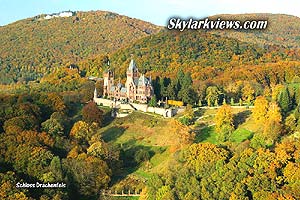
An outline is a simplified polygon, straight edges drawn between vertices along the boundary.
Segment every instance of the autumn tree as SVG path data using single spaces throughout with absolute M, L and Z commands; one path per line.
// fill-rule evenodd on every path
M 264 127 L 263 135 L 268 144 L 273 144 L 274 142 L 278 137 L 281 133 L 282 129 L 282 118 L 280 110 L 280 107 L 275 102 L 271 102 L 273 103 L 270 103 L 266 117 L 267 119 L 265 124 Z
M 93 81 L 88 81 L 84 83 L 83 83 L 80 89 L 80 93 L 82 97 L 82 102 L 86 102 L 92 99 L 93 98 L 94 88 L 95 90 L 95 85 Z
M 156 200 L 164 200 L 162 199 L 169 200 L 175 200 L 175 199 L 174 195 L 170 186 L 169 185 L 167 186 L 163 186 L 160 188 L 158 190 L 156 194 Z
M 3 127 L 4 131 L 8 134 L 17 134 L 29 128 L 28 127 L 28 126 L 26 117 L 22 117 L 24 116 L 20 117 L 14 117 L 9 119 L 5 121 Z
M 89 124 L 83 121 L 77 121 L 73 126 L 70 132 L 70 136 L 75 139 L 81 144 L 86 144 L 91 138 L 95 133 L 98 127 L 97 124 L 93 123 L 89 125 Z
M 287 132 L 292 134 L 293 133 L 296 131 L 297 127 L 297 120 L 294 114 L 293 113 L 291 114 L 287 117 L 286 116 L 285 123 L 285 128 Z
M 117 161 L 119 158 L 119 151 L 113 146 L 101 140 L 96 140 L 95 142 L 94 137 L 88 142 L 91 143 L 92 143 L 88 149 L 87 150 L 87 154 L 92 156 L 97 157 L 109 162 L 113 161 Z
M 298 121 L 300 118 L 300 104 L 299 102 L 294 112 L 295 117 Z
M 46 98 L 45 101 L 46 104 L 49 105 L 52 110 L 53 111 L 64 112 L 66 109 L 66 105 L 64 103 L 63 99 L 59 94 L 55 93 L 49 93 Z
M 68 184 L 74 188 L 73 195 L 79 193 L 79 195 L 92 197 L 96 198 L 101 190 L 107 187 L 111 179 L 111 171 L 107 165 L 106 162 L 98 158 L 92 156 L 88 156 L 84 153 L 79 155 L 76 159 L 69 158 L 63 160 L 63 167 L 67 172 L 69 180 L 73 180 Z
M 41 124 L 42 128 L 42 130 L 46 132 L 55 137 L 56 136 L 63 136 L 64 132 L 63 133 L 64 129 L 64 128 L 62 124 L 56 119 L 51 118 L 47 120 Z
M 83 120 L 88 123 L 90 124 L 94 122 L 101 126 L 103 121 L 103 111 L 99 109 L 95 102 L 93 102 L 91 101 L 83 107 L 82 112 Z
M 254 103 L 254 108 L 252 110 L 252 116 L 254 119 L 256 123 L 260 124 L 264 124 L 266 119 L 266 115 L 268 110 L 268 102 L 266 98 L 262 96 L 258 96 L 260 97 L 257 97 Z
M 104 95 L 103 94 L 103 80 L 100 80 L 96 82 L 95 85 L 96 91 L 97 89 L 97 94 L 100 96 Z
M 222 105 L 218 110 L 215 117 L 216 129 L 217 134 L 218 132 L 218 140 L 223 142 L 229 139 L 231 134 L 232 133 L 234 129 L 233 120 L 233 115 L 232 110 L 230 106 L 225 104 L 226 105 Z
M 27 173 L 32 176 L 37 178 L 40 180 L 45 180 L 49 171 L 50 171 L 49 167 L 52 159 L 54 155 L 53 156 L 52 152 L 45 148 L 41 147 L 32 147 L 30 155 L 28 159 Z
M 39 107 L 35 104 L 27 102 L 22 102 L 24 103 L 17 104 L 17 115 L 20 116 L 31 116 L 35 117 L 36 120 L 38 123 L 41 118 L 41 111 Z
M 228 155 L 229 155 L 229 152 L 222 148 L 217 147 L 216 145 L 208 143 L 201 143 L 197 144 L 192 144 L 187 150 L 184 155 L 185 161 L 187 165 L 188 166 L 195 171 L 195 173 L 199 176 L 204 177 L 208 176 L 212 173 L 214 172 L 215 165 L 222 160 L 226 160 Z
M 243 100 L 247 102 L 247 103 L 249 106 L 252 101 L 253 99 L 254 101 L 254 96 L 255 92 L 250 83 L 246 83 L 242 89 Z
M 206 96 L 205 98 L 207 102 L 208 107 L 209 106 L 213 106 L 216 101 L 218 102 L 219 100 L 219 96 L 221 93 L 219 89 L 215 86 L 209 86 L 206 90 Z
M 284 169 L 283 168 L 283 173 L 285 180 L 287 183 L 286 189 L 287 191 L 298 199 L 300 198 L 299 190 L 300 178 L 300 164 L 298 163 L 288 162 L 288 163 Z
M 29 193 L 27 189 L 25 188 L 17 188 L 16 186 L 17 182 L 21 182 L 24 180 L 20 180 L 17 176 L 15 172 L 11 171 L 8 171 L 4 173 L 0 173 L 0 199 L 6 199 L 10 200 L 14 199 L 23 200 L 33 200 L 33 198 L 29 197 L 28 194 Z
M 283 85 L 279 84 L 275 85 L 271 85 L 272 95 L 272 101 L 277 101 L 278 97 L 280 93 L 284 87 Z
M 63 171 L 60 158 L 58 156 L 54 156 L 51 161 L 50 164 L 50 172 L 52 180 L 53 181 L 62 181 L 63 179 Z

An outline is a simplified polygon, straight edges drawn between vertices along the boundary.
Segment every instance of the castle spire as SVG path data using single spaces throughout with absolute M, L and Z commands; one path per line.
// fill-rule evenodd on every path
M 137 67 L 135 62 L 132 58 L 128 68 L 128 71 L 132 72 L 137 70 Z

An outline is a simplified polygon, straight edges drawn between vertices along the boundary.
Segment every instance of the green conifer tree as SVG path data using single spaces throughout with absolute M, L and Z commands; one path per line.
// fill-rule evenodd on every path
M 280 93 L 277 102 L 278 100 L 278 103 L 281 108 L 281 109 L 284 113 L 288 112 L 291 108 L 291 101 L 289 92 L 286 86 Z

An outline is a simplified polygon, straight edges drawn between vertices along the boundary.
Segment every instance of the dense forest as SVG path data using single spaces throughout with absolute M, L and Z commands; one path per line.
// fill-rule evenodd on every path
M 58 199 L 141 199 L 154 200 L 241 199 L 245 200 L 258 199 L 300 199 L 300 79 L 299 22 L 299 18 L 285 15 L 251 15 L 257 17 L 268 17 L 272 23 L 266 33 L 191 31 L 180 32 L 164 30 L 160 27 L 138 20 L 107 12 L 97 11 L 85 13 L 79 11 L 73 17 L 44 20 L 42 15 L 20 21 L 0 28 L 0 41 L 3 47 L 0 51 L 0 166 L 0 199 L 45 200 Z M 183 102 L 185 110 L 172 118 L 164 118 L 154 114 L 135 111 L 123 118 L 112 118 L 111 108 L 96 104 L 92 101 L 94 88 L 101 96 L 104 80 L 90 81 L 89 76 L 101 77 L 104 69 L 111 68 L 116 74 L 115 79 L 124 82 L 126 69 L 133 56 L 141 73 L 151 76 L 155 94 L 149 102 L 149 106 L 169 108 L 173 105 L 158 104 L 159 100 L 174 100 Z M 16 183 L 32 183 L 39 182 L 50 183 L 63 182 L 67 186 L 63 188 L 17 188 Z M 103 191 L 136 192 L 141 197 L 115 197 L 103 195 Z M 245 18 L 250 15 L 241 15 Z
M 1 151 L 0 161 L 1 167 L 0 180 L 1 190 L 0 199 L 38 199 L 75 199 L 79 194 L 81 198 L 89 197 L 96 198 L 100 193 L 100 189 L 106 187 L 111 179 L 112 171 L 119 166 L 118 153 L 113 148 L 95 136 L 98 127 L 102 125 L 105 115 L 102 110 L 99 110 L 96 105 L 92 102 L 83 107 L 82 112 L 82 120 L 78 120 L 76 115 L 70 115 L 77 110 L 72 109 L 80 106 L 80 102 L 72 101 L 68 101 L 65 94 L 64 98 L 56 93 L 33 93 L 29 95 L 25 94 L 17 96 L 1 96 L 1 133 Z M 17 182 L 21 183 L 25 182 L 35 183 L 36 181 L 43 182 L 63 182 L 67 184 L 66 188 L 50 189 L 33 189 L 28 188 L 20 189 L 16 188 Z M 14 171 L 5 171 L 10 169 Z

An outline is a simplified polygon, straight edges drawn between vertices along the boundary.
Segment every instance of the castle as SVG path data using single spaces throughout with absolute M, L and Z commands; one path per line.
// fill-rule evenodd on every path
M 136 64 L 134 60 L 132 59 L 127 70 L 127 79 L 125 85 L 125 86 L 119 82 L 116 86 L 114 83 L 114 73 L 110 70 L 106 70 L 103 75 L 104 82 L 103 87 L 103 95 L 107 97 L 108 98 L 114 98 L 114 100 L 122 100 L 128 102 L 132 102 L 136 101 L 142 103 L 147 103 L 147 102 L 153 95 L 153 88 L 152 84 L 151 77 L 149 79 L 144 76 L 144 74 L 139 75 L 138 69 Z

